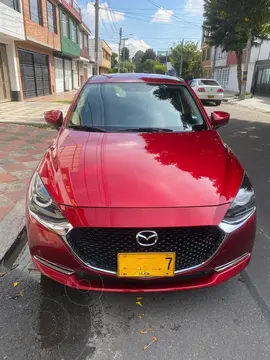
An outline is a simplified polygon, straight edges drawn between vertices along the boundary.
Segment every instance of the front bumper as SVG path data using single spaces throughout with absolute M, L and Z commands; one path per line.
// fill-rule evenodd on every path
M 114 274 L 110 274 L 93 268 L 83 263 L 71 250 L 62 237 L 49 230 L 37 221 L 29 214 L 27 217 L 27 226 L 29 245 L 33 261 L 38 270 L 47 276 L 64 285 L 83 290 L 107 291 L 116 292 L 146 292 L 175 291 L 201 288 L 220 284 L 222 282 L 227 280 L 243 270 L 248 264 L 250 260 L 255 237 L 256 225 L 256 213 L 254 213 L 242 224 L 236 228 L 224 229 L 225 234 L 225 238 L 215 255 L 207 262 L 196 268 L 177 274 L 172 278 L 140 279 L 125 279 L 119 278 Z

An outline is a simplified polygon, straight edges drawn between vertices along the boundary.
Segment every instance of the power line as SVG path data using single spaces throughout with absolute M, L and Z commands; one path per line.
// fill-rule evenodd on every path
M 184 20 L 178 16 L 175 15 L 170 12 L 172 11 L 169 11 L 158 5 L 154 2 L 152 0 L 148 0 L 148 2 L 155 6 L 156 8 L 160 9 L 165 12 L 172 16 L 173 17 L 178 19 L 182 21 L 183 22 L 190 24 L 194 26 L 200 26 L 201 28 L 201 25 L 195 25 L 194 23 Z

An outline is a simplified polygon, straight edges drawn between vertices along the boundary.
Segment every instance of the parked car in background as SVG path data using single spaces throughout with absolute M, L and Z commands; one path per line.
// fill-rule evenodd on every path
M 211 118 L 185 82 L 174 77 L 153 74 L 111 74 L 91 77 L 77 94 L 65 118 L 60 110 L 50 111 L 45 114 L 45 120 L 59 130 L 57 137 L 47 151 L 33 176 L 29 189 L 26 214 L 29 247 L 34 264 L 45 275 L 65 285 L 84 290 L 129 292 L 168 291 L 195 289 L 219 284 L 242 271 L 250 261 L 256 230 L 256 211 L 254 190 L 244 169 L 232 151 L 224 145 L 216 129 L 229 122 L 229 114 L 221 111 L 212 112 Z
M 216 105 L 220 105 L 224 97 L 224 91 L 221 85 L 214 79 L 193 79 L 189 85 L 191 86 L 194 91 L 201 101 L 211 101 L 216 103 Z

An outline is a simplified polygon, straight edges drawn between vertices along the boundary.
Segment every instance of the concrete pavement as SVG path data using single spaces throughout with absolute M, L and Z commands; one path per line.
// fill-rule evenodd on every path
M 233 98 L 227 98 L 227 101 L 233 104 L 237 107 L 241 107 L 256 111 L 270 114 L 270 98 L 266 97 L 262 97 L 254 96 L 256 97 L 246 99 L 241 101 L 241 100 Z
M 0 103 L 0 123 L 6 123 L 6 124 L 10 123 L 27 124 L 38 124 L 45 125 L 44 116 L 44 112 L 57 109 L 62 111 L 65 115 L 70 105 L 65 103 L 57 103 L 47 102 L 14 102 Z
M 24 226 L 24 217 L 25 199 L 26 191 L 30 178 L 40 159 L 43 155 L 48 146 L 56 134 L 56 130 L 37 128 L 32 126 L 9 124 L 0 124 L 0 262 L 13 243 Z

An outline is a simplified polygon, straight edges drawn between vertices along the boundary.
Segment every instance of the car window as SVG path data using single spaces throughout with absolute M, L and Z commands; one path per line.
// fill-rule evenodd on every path
M 70 125 L 93 126 L 107 131 L 116 132 L 124 129 L 145 128 L 165 128 L 174 131 L 187 131 L 198 130 L 198 126 L 202 129 L 208 128 L 196 102 L 186 86 L 176 85 L 161 85 L 142 83 L 109 83 L 105 84 L 87 84 L 80 96 L 69 121 Z
M 215 86 L 220 86 L 218 82 L 216 80 L 206 79 L 205 80 L 201 80 L 199 81 L 200 85 Z
M 196 85 L 196 81 L 192 81 L 190 84 L 191 87 L 195 87 Z

